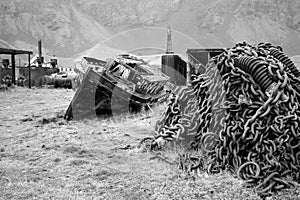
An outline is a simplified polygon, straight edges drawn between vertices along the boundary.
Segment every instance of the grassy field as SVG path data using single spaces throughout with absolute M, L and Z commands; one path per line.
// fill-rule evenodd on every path
M 151 112 L 134 115 L 115 116 L 111 118 L 67 122 L 62 118 L 75 91 L 63 89 L 40 89 L 14 88 L 0 93 L 0 199 L 127 199 L 221 199 L 259 199 L 252 189 L 247 187 L 233 175 L 226 173 L 208 175 L 204 173 L 195 179 L 186 175 L 175 166 L 156 159 L 151 159 L 154 155 L 150 152 L 141 151 L 135 147 L 141 139 L 152 134 L 155 122 L 159 118 L 161 109 Z M 267 199 L 300 199 L 299 188 L 295 190 L 286 190 Z M 161 153 L 175 160 L 177 155 L 175 149 L 169 149 Z

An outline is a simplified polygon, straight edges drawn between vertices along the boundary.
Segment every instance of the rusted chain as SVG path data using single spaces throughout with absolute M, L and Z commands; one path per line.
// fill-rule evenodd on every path
M 153 140 L 161 139 L 172 141 L 182 141 L 189 140 L 191 148 L 203 151 L 209 156 L 210 160 L 205 169 L 212 174 L 228 168 L 237 173 L 238 177 L 250 183 L 255 185 L 255 189 L 259 195 L 264 196 L 280 189 L 294 187 L 296 182 L 300 182 L 300 101 L 300 81 L 297 77 L 297 73 L 286 55 L 282 53 L 282 49 L 269 43 L 261 43 L 257 45 L 251 45 L 245 42 L 240 42 L 235 47 L 226 50 L 220 55 L 210 61 L 204 74 L 193 78 L 192 87 L 181 88 L 175 91 L 166 111 L 156 125 L 156 135 Z M 192 158 L 181 155 L 181 168 L 185 170 L 194 170 L 201 165 L 190 163 Z M 286 179 L 291 176 L 293 180 Z
M 299 82 L 296 78 L 290 75 L 294 70 L 290 70 L 282 65 L 290 64 L 284 56 L 285 62 L 282 63 L 283 54 L 281 53 L 279 59 L 275 58 L 280 53 L 270 44 L 261 44 L 255 47 L 244 43 L 242 43 L 220 56 L 226 59 L 219 58 L 223 63 L 217 65 L 218 69 L 223 72 L 222 77 L 224 81 L 224 87 L 228 95 L 226 100 L 230 102 L 230 106 L 226 108 L 227 121 L 226 119 L 222 132 L 218 133 L 220 142 L 216 144 L 215 151 L 210 154 L 214 160 L 213 164 L 223 169 L 229 164 L 236 169 L 239 177 L 247 182 L 257 184 L 256 189 L 257 193 L 263 196 L 268 194 L 273 191 L 291 187 L 293 185 L 290 181 L 283 179 L 288 175 L 294 174 L 293 179 L 299 182 L 296 175 L 300 169 L 299 162 L 299 155 L 295 154 L 300 150 L 300 144 L 299 129 L 299 113 L 298 109 L 299 105 Z M 238 99 L 239 94 L 247 97 L 247 101 L 252 103 L 252 105 L 246 105 L 238 110 L 234 108 L 240 106 L 242 101 Z M 238 69 L 250 75 L 246 78 Z M 230 80 L 241 80 L 242 84 L 237 81 L 232 83 Z M 252 84 L 247 88 L 244 86 L 248 83 Z M 226 154 L 223 153 L 224 149 L 228 149 Z M 270 55 L 270 48 L 271 48 L 273 55 Z M 274 52 L 278 53 L 273 58 Z M 259 102 L 259 104 L 255 104 L 252 102 Z M 238 54 L 234 51 L 238 49 Z M 256 51 L 256 54 L 251 51 Z

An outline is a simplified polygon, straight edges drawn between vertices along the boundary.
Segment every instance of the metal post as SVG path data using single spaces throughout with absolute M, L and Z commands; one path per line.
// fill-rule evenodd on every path
M 22 74 L 23 72 L 21 65 L 21 58 L 19 58 L 19 76 L 24 75 Z
M 2 81 L 2 75 L 3 71 L 2 66 L 4 65 L 0 64 L 0 85 Z
M 16 80 L 15 69 L 15 54 L 11 54 L 11 58 L 12 72 L 12 84 L 16 84 Z
M 31 88 L 31 71 L 30 58 L 30 52 L 28 55 L 28 72 L 29 84 L 29 88 Z

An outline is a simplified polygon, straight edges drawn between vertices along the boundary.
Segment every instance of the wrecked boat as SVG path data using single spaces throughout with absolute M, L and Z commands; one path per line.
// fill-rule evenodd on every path
M 124 54 L 126 55 L 120 55 L 111 59 L 104 65 L 104 69 L 99 72 L 90 67 L 88 69 L 84 74 L 81 83 L 74 96 L 65 114 L 65 119 L 69 120 L 74 119 L 80 119 L 104 115 L 110 115 L 128 112 L 135 112 L 139 111 L 144 107 L 148 107 L 165 98 L 167 94 L 164 89 L 165 84 L 168 82 L 169 78 L 160 72 L 160 70 L 155 69 L 142 60 L 136 57 Z

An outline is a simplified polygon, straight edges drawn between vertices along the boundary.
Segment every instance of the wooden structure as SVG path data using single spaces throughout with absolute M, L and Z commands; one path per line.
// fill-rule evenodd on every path
M 28 51 L 22 50 L 12 49 L 0 48 L 0 54 L 12 55 L 11 56 L 11 60 L 12 72 L 12 83 L 15 84 L 16 84 L 16 78 L 15 67 L 16 69 L 15 62 L 15 56 L 17 55 L 24 54 L 28 54 L 28 60 L 29 78 L 28 76 L 29 82 L 29 88 L 31 88 L 31 76 L 30 69 L 31 71 L 30 60 L 30 55 L 34 53 L 32 51 Z M 0 77 L 1 79 L 3 78 L 1 77 Z
M 186 53 L 187 53 L 189 61 L 189 63 L 200 63 L 205 66 L 211 58 L 220 54 L 224 52 L 224 49 L 220 48 L 204 48 L 202 49 L 187 49 Z
M 210 59 L 224 52 L 224 48 L 202 48 L 198 49 L 187 49 L 186 52 L 188 57 L 187 68 L 187 85 L 191 85 L 191 74 L 192 74 L 194 70 L 196 65 L 201 66 L 203 68 L 200 73 L 204 73 L 205 71 L 205 67 Z

